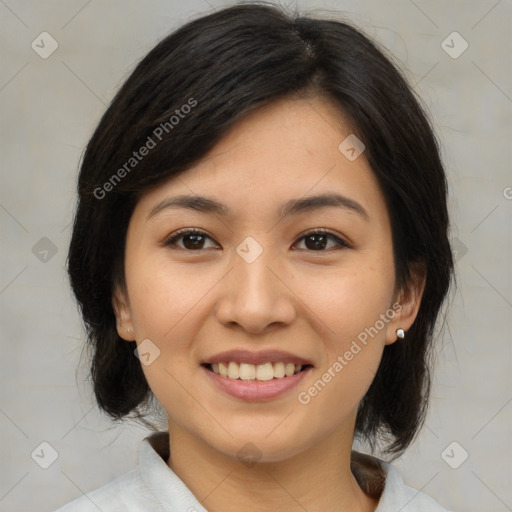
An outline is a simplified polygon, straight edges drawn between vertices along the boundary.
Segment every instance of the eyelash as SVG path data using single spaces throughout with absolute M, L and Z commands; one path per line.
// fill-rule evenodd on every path
M 207 249 L 202 249 L 192 250 L 177 246 L 175 242 L 187 235 L 201 235 L 212 240 L 214 240 L 206 233 L 197 229 L 183 228 L 175 233 L 164 242 L 165 247 L 175 246 L 187 252 L 199 252 Z M 329 238 L 335 241 L 341 247 L 337 250 L 352 248 L 347 242 L 328 230 L 320 228 L 303 234 L 297 241 L 298 242 L 310 236 L 319 234 L 324 235 L 328 235 Z M 331 251 L 333 248 L 320 250 L 317 251 L 304 249 L 301 249 L 310 252 L 318 252 L 318 253 Z

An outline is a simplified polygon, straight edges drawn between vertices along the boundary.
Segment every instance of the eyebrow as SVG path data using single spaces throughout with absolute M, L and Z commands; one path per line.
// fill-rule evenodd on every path
M 280 215 L 283 217 L 293 214 L 308 212 L 328 207 L 338 207 L 355 213 L 359 215 L 368 222 L 369 220 L 369 214 L 361 204 L 354 200 L 342 195 L 334 193 L 328 193 L 289 200 L 279 210 Z M 156 215 L 164 209 L 173 208 L 181 208 L 190 209 L 204 213 L 210 213 L 225 217 L 233 217 L 233 212 L 228 206 L 208 197 L 193 195 L 179 195 L 164 199 L 153 208 L 148 215 L 148 219 Z

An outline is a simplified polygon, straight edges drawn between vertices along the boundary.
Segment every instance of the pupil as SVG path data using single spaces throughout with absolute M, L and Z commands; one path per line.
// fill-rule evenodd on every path
M 307 237 L 307 240 L 316 240 L 312 246 L 312 247 L 306 242 L 308 249 L 318 249 L 325 248 L 325 242 L 327 237 L 325 235 L 319 234 L 321 235 L 311 235 Z
M 198 234 L 189 234 L 191 235 L 187 235 L 184 239 L 184 245 L 188 248 L 193 247 L 191 248 L 196 248 L 200 246 L 202 241 L 202 239 L 201 241 L 202 235 Z M 186 240 L 192 240 L 192 244 L 187 244 Z

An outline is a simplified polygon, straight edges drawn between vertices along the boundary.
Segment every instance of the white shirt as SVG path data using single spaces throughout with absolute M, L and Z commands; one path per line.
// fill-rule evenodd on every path
M 183 481 L 169 468 L 164 457 L 165 447 L 164 433 L 167 438 L 167 452 L 168 450 L 168 432 L 156 433 L 143 440 L 139 455 L 139 464 L 137 468 L 120 476 L 104 486 L 78 498 L 60 508 L 56 512 L 126 512 L 207 512 Z M 386 462 L 379 460 L 387 475 L 384 489 L 375 512 L 449 512 L 430 497 L 412 488 L 406 486 L 398 471 Z

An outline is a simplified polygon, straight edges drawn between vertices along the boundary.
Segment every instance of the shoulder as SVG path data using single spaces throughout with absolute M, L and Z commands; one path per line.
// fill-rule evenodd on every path
M 352 451 L 352 470 L 358 482 L 368 495 L 379 499 L 379 503 L 375 512 L 395 512 L 399 510 L 403 512 L 450 512 L 428 495 L 406 485 L 398 470 L 386 462 L 371 456 Z
M 147 510 L 148 502 L 148 494 L 138 468 L 131 471 L 120 476 L 103 486 L 79 497 L 60 508 L 56 512 L 98 512 L 99 509 L 103 512 L 116 512 L 123 510 L 136 512 Z M 153 510 L 159 510 L 157 503 Z
M 70 502 L 54 512 L 149 512 L 164 512 L 194 510 L 198 512 L 206 512 L 189 489 L 169 467 L 166 461 L 169 456 L 169 449 L 168 432 L 156 432 L 142 441 L 139 453 L 139 465 L 134 469 L 116 478 L 109 483 Z
M 404 512 L 450 512 L 428 495 L 420 491 L 406 485 L 402 477 L 396 468 L 383 461 L 381 462 L 386 472 L 386 483 L 382 497 L 376 512 L 389 512 L 397 510 L 401 510 Z

